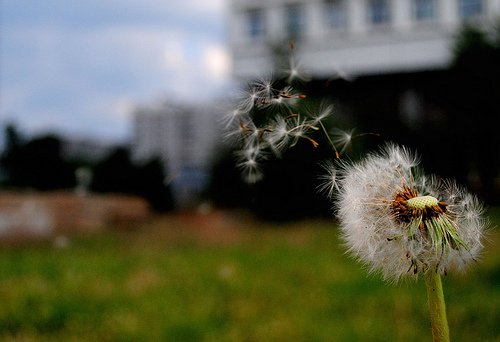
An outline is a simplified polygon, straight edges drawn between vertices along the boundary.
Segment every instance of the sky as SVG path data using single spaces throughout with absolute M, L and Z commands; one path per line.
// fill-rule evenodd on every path
M 161 101 L 206 103 L 222 96 L 230 84 L 230 60 L 226 42 L 226 0 L 220 0 L 9 0 L 0 0 L 0 124 L 14 123 L 23 134 L 30 135 L 42 134 L 49 132 L 85 138 L 99 139 L 106 142 L 125 141 L 131 136 L 131 113 L 136 105 L 149 105 Z

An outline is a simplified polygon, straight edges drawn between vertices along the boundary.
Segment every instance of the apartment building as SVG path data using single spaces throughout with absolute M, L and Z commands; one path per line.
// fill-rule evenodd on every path
M 256 71 L 266 72 L 273 68 L 271 56 L 274 46 L 292 40 L 296 42 L 298 55 L 302 63 L 317 77 L 331 76 L 340 73 L 353 77 L 381 73 L 426 70 L 446 67 L 449 62 L 451 54 L 450 48 L 458 28 L 465 22 L 479 25 L 496 19 L 500 13 L 500 0 L 310 0 L 306 1 L 292 0 L 258 0 L 254 1 L 232 0 L 230 9 L 229 32 L 235 76 L 244 78 L 255 76 Z
M 228 30 L 235 77 L 241 80 L 269 75 L 283 56 L 283 48 L 295 43 L 295 57 L 313 78 L 305 86 L 309 96 L 328 99 L 335 105 L 334 119 L 336 123 L 344 121 L 348 129 L 353 128 L 358 132 L 378 133 L 366 136 L 357 143 L 370 150 L 385 141 L 396 141 L 417 150 L 425 157 L 425 170 L 457 179 L 492 201 L 498 198 L 500 179 L 497 160 L 498 146 L 495 119 L 497 93 L 488 92 L 485 87 L 498 90 L 494 75 L 486 72 L 487 65 L 469 65 L 469 73 L 451 68 L 458 35 L 464 25 L 478 26 L 487 31 L 500 23 L 500 0 L 257 0 L 251 1 L 231 0 Z M 498 73 L 489 55 L 487 62 Z
M 179 207 L 183 207 L 191 205 L 205 188 L 208 177 L 209 169 L 217 138 L 218 130 L 217 119 L 221 115 L 211 106 L 201 106 L 179 105 L 165 102 L 149 106 L 138 106 L 133 113 L 133 128 L 132 153 L 134 160 L 145 161 L 152 158 L 160 158 L 163 163 L 166 174 L 165 182 L 171 185 L 173 189 L 174 200 Z

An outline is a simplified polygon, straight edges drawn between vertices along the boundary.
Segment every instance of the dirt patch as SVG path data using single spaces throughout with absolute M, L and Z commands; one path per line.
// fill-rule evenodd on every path
M 0 238 L 25 237 L 49 237 L 55 235 L 76 232 L 85 232 L 98 231 L 110 226 L 131 225 L 144 221 L 151 215 L 147 202 L 141 198 L 137 197 L 120 195 L 101 195 L 91 194 L 83 196 L 70 192 L 25 192 L 19 193 L 9 192 L 0 194 Z

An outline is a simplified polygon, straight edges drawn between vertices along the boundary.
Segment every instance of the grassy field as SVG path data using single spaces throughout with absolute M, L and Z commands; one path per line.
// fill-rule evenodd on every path
M 281 225 L 261 224 L 243 215 L 215 213 L 207 216 L 178 215 L 160 218 L 129 231 L 111 230 L 105 233 L 70 238 L 69 246 L 62 248 L 47 242 L 11 246 L 3 245 L 0 249 L 0 340 L 46 341 L 430 341 L 431 335 L 423 281 L 386 284 L 377 276 L 367 274 L 358 263 L 347 257 L 339 243 L 336 226 L 331 221 L 311 221 Z M 490 233 L 483 259 L 466 274 L 445 276 L 444 284 L 452 341 L 500 341 L 500 231 L 494 228 Z M 498 212 L 492 218 L 493 224 L 500 225 Z

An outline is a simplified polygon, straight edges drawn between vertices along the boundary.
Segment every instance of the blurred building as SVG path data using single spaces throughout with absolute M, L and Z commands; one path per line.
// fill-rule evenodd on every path
M 145 161 L 155 158 L 161 158 L 166 174 L 165 182 L 172 185 L 174 199 L 179 207 L 188 206 L 198 199 L 198 197 L 205 187 L 218 133 L 217 117 L 218 113 L 210 106 L 175 105 L 170 103 L 162 103 L 148 107 L 140 106 L 134 112 L 134 134 L 132 144 L 132 156 L 139 161 Z
M 231 4 L 229 33 L 233 58 L 234 74 L 239 77 L 255 77 L 257 69 L 262 72 L 269 71 L 274 67 L 272 56 L 277 45 L 292 40 L 296 42 L 300 60 L 315 77 L 332 77 L 340 73 L 352 77 L 375 74 L 426 70 L 443 68 L 448 65 L 452 53 L 451 47 L 458 28 L 464 22 L 479 24 L 490 19 L 496 19 L 500 12 L 500 0 L 301 0 L 276 0 L 256 1 L 232 0 Z
M 230 41 L 234 76 L 241 80 L 265 76 L 289 60 L 291 42 L 295 44 L 294 59 L 311 76 L 311 81 L 299 85 L 308 96 L 332 101 L 335 107 L 333 123 L 337 127 L 371 133 L 358 140 L 354 147 L 363 150 L 371 149 L 386 141 L 394 141 L 415 149 L 425 157 L 424 166 L 428 172 L 455 178 L 492 202 L 498 202 L 500 190 L 500 173 L 497 161 L 498 144 L 494 112 L 498 112 L 498 55 L 490 49 L 485 57 L 484 46 L 498 43 L 494 35 L 479 38 L 475 35 L 464 36 L 464 27 L 480 28 L 482 32 L 492 33 L 500 20 L 500 0 L 257 0 L 253 1 L 231 0 L 228 33 Z M 468 54 L 464 65 L 463 46 L 472 46 L 473 39 L 483 52 Z

